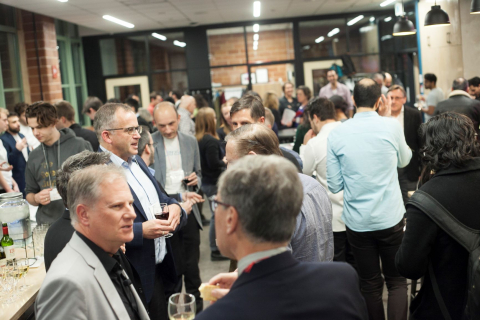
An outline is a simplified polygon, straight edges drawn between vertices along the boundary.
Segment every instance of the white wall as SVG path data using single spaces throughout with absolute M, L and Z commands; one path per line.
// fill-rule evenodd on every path
M 476 14 L 470 14 L 471 0 L 459 0 L 460 9 L 461 29 L 463 53 L 464 72 L 464 76 L 469 79 L 475 76 L 480 76 L 480 15 Z

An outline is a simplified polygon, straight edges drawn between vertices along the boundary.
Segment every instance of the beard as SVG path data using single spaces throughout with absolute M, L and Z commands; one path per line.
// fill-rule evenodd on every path
M 15 134 L 17 134 L 21 131 L 20 130 L 19 128 L 13 128 L 9 126 L 8 130 L 9 128 L 9 132 L 10 131 Z

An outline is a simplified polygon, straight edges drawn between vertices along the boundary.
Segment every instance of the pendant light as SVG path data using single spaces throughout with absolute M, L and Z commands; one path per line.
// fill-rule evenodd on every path
M 469 13 L 474 14 L 480 14 L 480 0 L 472 0 L 471 7 L 471 12 Z
M 402 7 L 401 9 L 402 15 L 395 24 L 393 30 L 393 36 L 403 36 L 416 34 L 416 30 L 414 24 L 409 20 L 408 19 L 405 14 L 403 4 L 403 0 L 402 1 Z
M 393 30 L 393 36 L 403 36 L 416 34 L 416 30 L 414 25 L 404 14 L 395 24 Z
M 427 14 L 426 13 L 424 26 L 443 26 L 450 25 L 450 22 L 448 14 L 443 10 L 441 8 L 438 4 L 437 6 L 435 0 L 435 5 L 431 7 L 431 9 Z

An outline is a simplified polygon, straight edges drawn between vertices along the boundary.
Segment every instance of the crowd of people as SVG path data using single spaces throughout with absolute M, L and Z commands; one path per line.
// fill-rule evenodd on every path
M 36 319 L 168 319 L 167 300 L 172 294 L 184 291 L 195 296 L 197 319 L 408 319 L 456 319 L 480 317 L 475 288 L 475 249 L 480 246 L 480 221 L 474 213 L 480 204 L 474 193 L 480 179 L 480 148 L 478 141 L 480 117 L 480 78 L 456 78 L 446 100 L 434 74 L 425 74 L 425 88 L 430 90 L 418 108 L 409 105 L 405 88 L 385 72 L 358 81 L 352 91 L 340 82 L 336 70 L 328 70 L 327 83 L 315 98 L 309 87 L 284 83 L 282 98 L 270 91 L 263 98 L 253 91 L 224 102 L 217 112 L 202 95 L 191 96 L 172 90 L 166 98 L 152 91 L 149 105 L 141 109 L 138 95 L 132 94 L 123 102 L 115 98 L 103 103 L 98 97 L 88 97 L 82 111 L 92 120 L 93 128 L 84 128 L 75 122 L 75 110 L 68 101 L 19 103 L 9 110 L 0 107 L 0 171 L 0 192 L 21 192 L 32 206 L 37 206 L 36 223 L 51 225 L 44 241 L 47 274 L 35 304 Z M 218 300 L 204 310 L 200 289 L 200 232 L 208 226 L 211 261 L 231 260 L 229 271 L 202 281 L 218 287 L 211 294 Z M 420 280 L 423 284 L 408 308 L 407 279 Z M 294 144 L 279 144 L 279 131 L 296 128 Z M 388 292 L 386 311 L 382 300 L 385 282 Z

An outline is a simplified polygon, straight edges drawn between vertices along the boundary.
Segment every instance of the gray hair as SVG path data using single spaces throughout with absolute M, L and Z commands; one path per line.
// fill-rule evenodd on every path
M 80 170 L 93 165 L 101 165 L 106 164 L 110 161 L 110 157 L 109 153 L 105 152 L 94 152 L 86 150 L 74 155 L 69 157 L 63 164 L 61 168 L 57 173 L 56 182 L 56 186 L 59 193 L 62 198 L 64 204 L 68 209 L 68 200 L 67 189 L 68 183 L 72 174 L 76 171 Z
M 94 120 L 94 128 L 98 139 L 102 142 L 102 132 L 107 129 L 111 129 L 115 127 L 117 120 L 115 116 L 117 110 L 122 109 L 126 112 L 132 112 L 133 114 L 132 108 L 124 104 L 118 103 L 108 103 L 104 105 L 96 112 Z
M 452 86 L 452 90 L 462 90 L 466 92 L 467 92 L 469 86 L 468 81 L 464 78 L 458 78 L 454 80 Z
M 233 206 L 238 212 L 240 226 L 250 240 L 257 243 L 266 242 L 276 243 L 290 241 L 296 225 L 296 218 L 300 211 L 303 199 L 303 187 L 294 165 L 282 157 L 273 155 L 265 156 L 258 155 L 249 157 L 244 157 L 231 165 L 219 179 L 218 188 L 222 202 Z
M 74 227 L 78 222 L 76 211 L 78 204 L 93 205 L 102 197 L 101 190 L 101 185 L 114 183 L 113 182 L 118 179 L 123 179 L 126 183 L 126 177 L 123 169 L 112 164 L 108 165 L 96 165 L 90 166 L 84 169 L 73 172 L 69 181 L 67 190 L 68 206 L 70 210 L 70 217 Z

